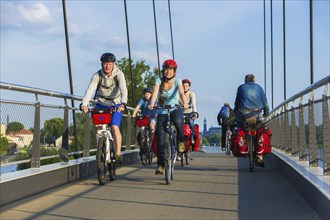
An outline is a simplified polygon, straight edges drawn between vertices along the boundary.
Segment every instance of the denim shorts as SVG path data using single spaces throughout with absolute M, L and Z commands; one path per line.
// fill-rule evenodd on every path
M 111 119 L 111 121 L 109 125 L 111 126 L 116 125 L 114 126 L 120 127 L 122 116 L 122 112 L 118 112 L 114 111 L 112 114 Z M 119 104 L 111 106 L 105 106 L 97 103 L 95 107 L 95 108 L 102 109 L 107 108 L 105 109 L 110 108 L 115 108 L 120 106 L 122 104 Z

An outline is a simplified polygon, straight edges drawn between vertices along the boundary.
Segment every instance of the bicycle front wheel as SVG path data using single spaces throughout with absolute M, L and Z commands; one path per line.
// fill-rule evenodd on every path
M 173 177 L 172 174 L 172 154 L 171 150 L 170 139 L 168 134 L 166 134 L 165 137 L 165 156 L 164 160 L 165 164 L 165 180 L 167 185 L 169 185 Z
M 227 138 L 226 141 L 226 155 L 230 155 L 230 148 L 231 146 L 229 138 Z
M 107 175 L 107 171 L 106 152 L 106 137 L 102 136 L 104 137 L 99 138 L 98 143 L 97 153 L 96 156 L 97 170 L 98 180 L 100 185 L 104 185 L 106 183 Z
M 110 155 L 111 161 L 112 162 L 108 163 L 109 177 L 109 179 L 113 181 L 114 180 L 116 179 L 116 172 L 115 157 L 115 153 L 114 144 L 111 140 L 110 143 Z

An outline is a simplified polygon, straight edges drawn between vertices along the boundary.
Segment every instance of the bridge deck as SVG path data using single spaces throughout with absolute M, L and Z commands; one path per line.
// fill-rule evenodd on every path
M 154 176 L 155 163 L 144 167 L 140 164 L 129 165 L 118 169 L 117 180 L 109 183 L 104 186 L 99 186 L 95 176 L 57 188 L 11 204 L 1 207 L 0 219 L 320 219 L 315 212 L 278 170 L 270 157 L 266 158 L 266 168 L 257 167 L 252 174 L 248 169 L 248 159 L 230 157 L 223 154 L 207 154 L 198 152 L 192 154 L 193 160 L 190 165 L 184 167 L 176 166 L 174 181 L 169 185 L 165 184 L 164 176 Z

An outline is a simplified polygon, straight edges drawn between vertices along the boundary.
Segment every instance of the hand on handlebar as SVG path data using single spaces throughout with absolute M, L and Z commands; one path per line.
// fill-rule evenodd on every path
M 89 111 L 89 110 L 88 106 L 81 106 L 81 110 L 85 113 L 88 113 Z

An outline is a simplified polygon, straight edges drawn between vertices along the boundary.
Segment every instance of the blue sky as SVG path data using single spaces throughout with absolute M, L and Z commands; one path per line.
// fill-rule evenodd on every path
M 188 78 L 192 81 L 192 90 L 196 92 L 198 109 L 201 116 L 196 122 L 201 125 L 205 116 L 209 126 L 217 126 L 216 115 L 224 102 L 230 102 L 233 107 L 237 87 L 243 82 L 245 74 L 254 73 L 258 83 L 264 87 L 264 59 L 263 0 L 243 1 L 230 0 L 208 1 L 171 0 L 171 8 L 175 58 L 179 66 L 177 74 L 181 79 Z M 0 59 L 1 81 L 11 83 L 66 93 L 70 93 L 63 20 L 62 1 L 58 0 L 38 1 L 13 1 L 1 0 L 1 36 Z M 66 7 L 68 23 L 74 93 L 82 97 L 92 74 L 100 68 L 99 57 L 104 52 L 113 52 L 120 59 L 128 56 L 128 52 L 124 8 L 124 2 L 117 0 L 110 1 L 66 0 Z M 286 0 L 286 45 L 287 99 L 310 85 L 309 0 Z M 157 57 L 152 0 L 127 0 L 127 6 L 132 58 L 134 61 L 144 59 L 152 68 L 157 66 Z M 330 74 L 330 29 L 329 13 L 330 5 L 328 0 L 313 0 L 314 26 L 314 83 Z M 282 20 L 282 1 L 273 0 L 273 38 L 274 108 L 283 101 L 283 43 Z M 167 0 L 156 0 L 156 11 L 160 58 L 161 62 L 172 57 L 171 41 Z M 270 106 L 272 102 L 271 96 L 270 11 L 270 1 L 266 0 L 266 36 L 267 64 L 266 91 Z M 0 98 L 9 99 L 3 91 Z

